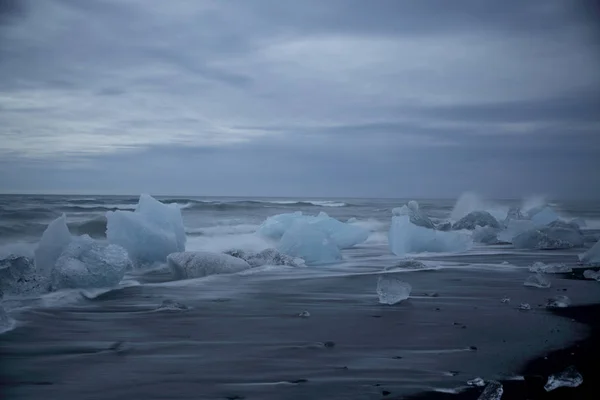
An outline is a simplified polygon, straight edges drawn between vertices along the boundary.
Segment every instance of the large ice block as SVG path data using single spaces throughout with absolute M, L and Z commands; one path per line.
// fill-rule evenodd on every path
M 67 226 L 65 213 L 63 215 L 50 223 L 44 232 L 34 253 L 35 263 L 36 268 L 39 274 L 45 276 L 49 276 L 57 261 L 63 251 L 69 244 L 72 240 L 72 236 L 69 231 Z
M 289 229 L 285 233 L 277 246 L 277 250 L 292 257 L 300 257 L 308 264 L 330 263 L 341 259 L 341 255 L 338 247 L 334 241 L 327 235 L 312 224 L 300 221 L 296 223 Z

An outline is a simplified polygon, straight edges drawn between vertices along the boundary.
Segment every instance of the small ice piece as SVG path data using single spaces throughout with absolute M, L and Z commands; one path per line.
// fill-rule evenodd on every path
M 583 383 L 583 379 L 582 375 L 578 372 L 574 366 L 570 366 L 562 372 L 549 376 L 546 384 L 544 388 L 547 392 L 551 391 L 560 387 L 577 387 Z
M 277 265 L 297 267 L 303 266 L 304 264 L 303 260 L 286 255 L 281 253 L 275 249 L 269 248 L 255 254 L 246 255 L 244 254 L 237 257 L 246 260 L 251 267 L 256 267 L 266 265 Z
M 526 311 L 531 310 L 531 308 L 530 304 L 526 303 L 521 303 L 519 307 L 519 310 L 523 310 Z
M 37 248 L 34 252 L 35 265 L 37 270 L 40 275 L 48 277 L 53 269 L 58 259 L 63 251 L 72 241 L 72 237 L 67 227 L 65 213 L 62 216 L 51 222 L 43 233 Z
M 501 299 L 501 303 L 505 304 L 510 303 L 511 299 L 509 297 L 505 297 Z
M 507 261 L 504 261 L 500 264 L 503 265 L 508 265 L 511 264 Z
M 484 227 L 490 227 L 496 229 L 500 229 L 500 224 L 489 212 L 485 211 L 473 211 L 463 217 L 452 226 L 452 230 L 460 230 L 464 229 L 469 230 L 474 230 L 477 226 Z
M 477 377 L 475 378 L 467 381 L 467 385 L 472 386 L 478 387 L 482 387 L 485 386 L 485 382 L 481 377 Z
M 536 212 L 530 214 L 530 219 L 536 226 L 540 227 L 548 225 L 553 222 L 559 219 L 559 216 L 552 209 L 548 207 L 544 207 L 543 209 L 539 210 L 540 209 L 535 209 Z
M 600 271 L 589 270 L 585 270 L 583 273 L 584 278 L 589 279 L 593 279 L 597 281 L 600 281 Z
M 546 273 L 550 274 L 555 273 L 568 273 L 572 272 L 572 268 L 564 264 L 545 264 L 541 262 L 535 262 L 529 269 L 530 272 L 541 273 Z
M 379 297 L 379 302 L 382 304 L 393 305 L 409 298 L 410 293 L 412 289 L 411 285 L 396 278 L 388 275 L 380 275 L 377 284 L 377 293 Z
M 569 298 L 569 297 L 563 295 L 559 295 L 549 299 L 548 299 L 546 307 L 549 308 L 565 308 L 569 306 L 571 302 Z
M 460 252 L 468 250 L 472 246 L 472 241 L 469 235 L 457 231 L 447 232 L 439 231 L 418 226 L 413 224 L 408 216 L 393 216 L 389 234 L 389 243 L 390 249 L 395 255 L 402 256 L 408 253 L 435 252 Z
M 307 311 L 302 311 L 298 316 L 302 318 L 308 318 L 310 317 L 310 313 Z
M 163 311 L 178 311 L 187 310 L 188 308 L 187 306 L 171 299 L 167 299 L 163 301 L 161 305 L 157 310 Z
M 289 229 L 285 233 L 277 246 L 278 251 L 292 257 L 298 257 L 304 259 L 307 265 L 336 262 L 342 258 L 342 257 L 339 249 L 332 239 L 320 230 L 308 223 L 301 221 L 297 222 Z
M 529 220 L 514 220 L 510 219 L 506 224 L 506 228 L 498 234 L 498 240 L 501 242 L 512 243 L 514 238 L 520 234 L 532 229 L 534 229 L 534 224 Z
M 75 288 L 88 288 L 109 287 L 119 284 L 127 269 L 131 269 L 131 262 L 126 251 L 122 247 L 112 244 L 105 244 L 93 239 L 87 235 L 83 235 L 74 239 L 61 254 L 51 274 L 52 289 Z
M 280 214 L 273 216 L 266 219 L 257 230 L 257 234 L 268 238 L 275 239 L 280 239 L 288 229 L 290 229 L 294 222 L 303 218 L 302 212 L 298 211 L 297 212 L 291 213 Z
M 539 273 L 530 276 L 525 280 L 524 285 L 524 286 L 540 288 L 548 288 L 551 286 L 551 282 L 547 280 L 544 276 Z
M 503 393 L 503 388 L 502 384 L 496 381 L 489 381 L 484 390 L 478 398 L 478 400 L 501 400 Z
M 174 278 L 178 280 L 198 278 L 218 274 L 229 274 L 238 272 L 249 269 L 250 265 L 242 259 L 225 254 L 206 252 L 179 252 L 170 254 L 167 256 L 167 262 L 173 273 Z
M 580 262 L 586 265 L 600 265 L 600 241 L 599 241 L 587 251 L 583 254 L 579 255 Z

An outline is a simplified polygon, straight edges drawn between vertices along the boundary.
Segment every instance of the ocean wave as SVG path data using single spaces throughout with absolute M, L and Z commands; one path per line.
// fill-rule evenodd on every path
M 249 224 L 241 224 L 237 225 L 221 225 L 206 227 L 196 228 L 192 228 L 186 229 L 186 233 L 192 235 L 198 235 L 211 236 L 224 235 L 243 234 L 254 233 L 258 229 L 259 225 Z
M 182 209 L 191 210 L 215 210 L 220 211 L 240 209 L 247 209 L 265 207 L 279 207 L 283 208 L 292 207 L 347 207 L 352 205 L 347 203 L 334 201 L 320 201 L 290 200 L 247 200 L 225 201 L 204 201 L 192 200 L 181 206 Z

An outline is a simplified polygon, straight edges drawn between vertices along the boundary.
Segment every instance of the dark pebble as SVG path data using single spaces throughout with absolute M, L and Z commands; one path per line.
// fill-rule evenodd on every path
M 479 349 L 475 346 L 470 346 L 469 349 L 475 351 L 476 351 Z
M 392 393 L 386 390 L 383 390 L 382 393 L 383 396 L 387 396 L 391 394 Z
M 295 384 L 306 383 L 309 381 L 306 379 L 300 379 L 296 380 L 288 381 L 290 383 Z
M 335 347 L 335 342 L 331 341 L 328 341 L 324 342 L 324 347 L 329 348 L 331 348 Z

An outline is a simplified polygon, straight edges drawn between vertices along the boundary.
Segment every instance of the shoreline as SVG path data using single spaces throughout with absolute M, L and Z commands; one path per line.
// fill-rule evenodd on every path
M 525 362 L 519 370 L 524 378 L 523 380 L 499 380 L 505 390 L 502 399 L 508 400 L 561 399 L 600 399 L 600 384 L 595 383 L 594 378 L 598 369 L 597 365 L 600 358 L 600 342 L 598 342 L 598 336 L 600 332 L 600 303 L 587 305 L 577 306 L 551 310 L 554 314 L 586 325 L 590 330 L 588 336 L 584 339 L 576 342 L 572 345 L 546 354 L 542 354 L 535 358 Z M 577 388 L 558 388 L 550 392 L 544 391 L 544 386 L 549 375 L 560 372 L 570 366 L 574 366 L 583 375 L 583 383 Z M 413 396 L 404 397 L 410 400 L 424 400 L 428 399 L 443 400 L 476 400 L 485 388 L 473 387 L 456 394 L 445 393 L 433 391 L 420 393 Z

